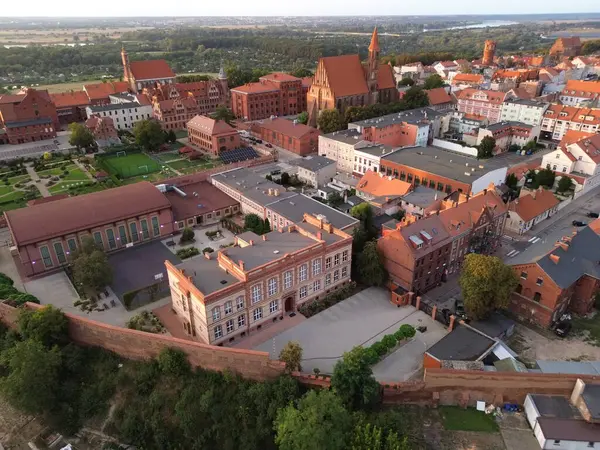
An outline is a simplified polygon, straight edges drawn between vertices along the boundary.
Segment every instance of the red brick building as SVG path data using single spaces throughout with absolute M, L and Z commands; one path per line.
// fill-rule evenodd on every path
M 170 203 L 163 193 L 149 182 L 144 181 L 138 183 L 80 196 L 70 197 L 56 201 L 5 212 L 5 217 L 25 275 L 30 276 L 62 268 L 68 263 L 68 255 L 79 247 L 83 237 L 90 236 L 107 252 L 123 249 L 129 244 L 135 245 L 149 240 L 161 238 L 172 234 L 174 221 Z
M 60 126 L 56 109 L 47 91 L 28 88 L 25 92 L 14 95 L 0 95 L 0 144 L 17 144 L 54 138 Z
M 87 106 L 90 106 L 90 100 L 85 91 L 72 91 L 68 92 L 50 94 L 50 98 L 55 105 L 60 124 L 67 125 L 73 122 L 80 122 L 85 120 L 86 114 L 85 110 Z
M 377 29 L 375 27 L 369 47 L 369 54 L 367 62 L 363 65 L 358 54 L 335 56 L 320 58 L 307 98 L 309 118 L 309 124 L 315 126 L 319 112 L 323 110 L 336 108 L 343 114 L 346 109 L 351 106 L 360 106 L 378 103 L 390 103 L 398 100 L 399 96 L 392 68 L 390 65 L 380 65 L 380 47 L 378 39 Z
M 582 45 L 580 37 L 561 37 L 556 40 L 549 51 L 549 55 L 556 57 L 558 59 L 565 57 L 573 57 L 579 55 L 581 51 Z
M 262 120 L 251 125 L 251 130 L 254 135 L 265 141 L 282 148 L 302 156 L 317 152 L 318 148 L 318 137 L 321 132 L 315 128 L 282 118 Z
M 206 116 L 198 115 L 187 122 L 188 138 L 190 143 L 197 146 L 203 150 L 218 156 L 221 152 L 241 147 L 239 134 L 237 130 L 225 122 L 219 120 L 215 120 Z
M 592 311 L 596 294 L 600 289 L 600 267 L 598 263 L 600 252 L 600 221 L 596 220 L 589 226 L 560 240 L 550 252 L 536 261 L 511 266 L 519 279 L 519 284 L 511 299 L 509 309 L 520 318 L 547 328 L 557 321 L 564 312 L 571 311 L 581 315 Z
M 108 143 L 118 143 L 119 139 L 117 131 L 114 126 L 114 123 L 111 117 L 92 116 L 85 122 L 85 126 L 90 130 L 95 140 Z
M 446 279 L 447 275 L 458 272 L 467 253 L 491 254 L 496 250 L 503 232 L 507 213 L 507 209 L 500 196 L 491 187 L 470 198 L 464 195 L 458 195 L 457 199 L 451 198 L 440 203 L 439 212 L 421 219 L 409 215 L 400 222 L 395 230 L 383 230 L 383 234 L 377 243 L 384 259 L 384 264 L 392 281 L 407 290 L 420 294 L 433 288 Z
M 130 62 L 126 50 L 122 47 L 121 55 L 123 67 L 123 80 L 128 83 L 131 91 L 135 93 L 141 92 L 144 87 L 148 87 L 157 84 L 171 84 L 175 82 L 176 75 L 165 60 L 146 60 Z
M 199 113 L 199 108 L 196 100 L 191 94 L 184 98 L 172 99 L 155 102 L 153 105 L 153 117 L 161 123 L 164 130 L 181 130 L 186 129 L 187 123 Z
M 303 80 L 285 73 L 277 72 L 262 76 L 258 82 L 248 84 L 231 89 L 232 109 L 236 117 L 248 120 L 256 120 L 268 118 L 272 116 L 285 116 L 298 114 L 306 110 L 306 100 Z

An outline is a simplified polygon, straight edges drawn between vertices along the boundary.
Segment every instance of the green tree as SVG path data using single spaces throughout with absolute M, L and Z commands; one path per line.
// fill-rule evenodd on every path
M 342 117 L 340 113 L 337 109 L 328 109 L 321 111 L 317 119 L 318 128 L 321 130 L 321 133 L 326 134 L 336 131 L 342 130 L 344 126 L 344 122 Z
M 312 77 L 314 73 L 310 70 L 302 67 L 294 67 L 290 73 L 290 75 L 300 78 Z
M 373 214 L 372 208 L 369 203 L 365 202 L 360 204 L 353 207 L 350 211 L 350 215 L 356 219 L 360 220 L 360 227 L 365 233 L 364 240 L 365 238 L 365 243 L 373 239 L 377 236 L 378 231 L 374 223 Z
M 429 106 L 429 98 L 426 92 L 420 87 L 416 86 L 413 86 L 407 90 L 402 98 L 402 102 L 405 104 L 407 109 L 412 109 Z
M 426 79 L 424 83 L 423 88 L 427 90 L 443 87 L 445 83 L 439 74 L 432 74 Z
M 228 108 L 225 106 L 218 106 L 216 110 L 211 116 L 214 119 L 223 121 L 230 125 L 232 124 L 232 123 L 236 118 L 232 111 Z
M 193 229 L 189 227 L 184 227 L 181 234 L 180 243 L 181 244 L 187 243 L 195 241 L 195 234 Z
M 153 119 L 147 119 L 135 123 L 133 130 L 136 145 L 141 147 L 148 151 L 156 151 L 165 141 L 165 135 L 159 122 Z
M 352 419 L 349 412 L 345 409 L 339 397 L 327 390 L 319 391 L 309 391 L 298 403 L 295 407 L 292 403 L 278 412 L 274 426 L 276 433 L 276 443 L 280 450 L 347 450 L 349 442 L 349 438 L 352 428 Z
M 562 176 L 558 183 L 557 190 L 557 192 L 563 192 L 563 193 L 568 191 L 572 188 L 573 184 L 573 182 L 571 178 L 565 175 L 566 176 Z
M 485 136 L 482 140 L 478 147 L 477 158 L 482 159 L 493 157 L 493 153 L 496 146 L 496 141 L 493 137 L 489 136 Z
M 508 174 L 505 180 L 505 184 L 511 189 L 514 190 L 516 189 L 518 184 L 518 180 L 517 176 L 513 173 L 509 173 L 511 174 Z
M 296 121 L 297 119 L 298 123 L 306 125 L 308 122 L 309 117 L 307 112 L 305 111 L 303 112 L 302 112 L 298 115 Z
M 75 253 L 72 262 L 72 269 L 75 282 L 82 286 L 86 292 L 94 295 L 103 290 L 112 280 L 112 269 L 104 252 L 100 250 L 91 237 L 86 236 L 79 251 Z
M 332 192 L 327 198 L 327 202 L 330 206 L 335 207 L 343 203 L 344 202 L 344 198 L 342 196 L 339 192 Z
M 540 186 L 544 186 L 548 188 L 552 188 L 554 184 L 555 180 L 555 172 L 548 168 L 543 169 L 538 171 L 535 177 L 535 183 L 534 185 L 536 188 Z
M 285 172 L 284 171 L 281 175 L 281 184 L 285 186 L 288 186 L 290 183 L 290 177 L 289 173 Z
M 387 278 L 387 274 L 384 266 L 382 257 L 377 245 L 377 240 L 372 240 L 366 243 L 362 251 L 358 256 L 357 267 L 357 273 L 359 276 L 362 283 L 368 286 L 382 286 L 385 282 Z
M 57 346 L 50 350 L 37 340 L 29 339 L 18 343 L 0 354 L 0 366 L 9 373 L 5 376 L 0 378 L 0 391 L 12 405 L 30 414 L 41 414 L 52 409 L 57 401 L 57 388 L 60 384 L 61 354 Z
M 301 370 L 301 363 L 303 350 L 298 341 L 289 341 L 285 345 L 280 352 L 279 357 L 281 361 L 285 362 L 286 366 L 286 370 L 289 372 Z
M 511 267 L 504 264 L 500 258 L 493 256 L 472 253 L 465 257 L 459 281 L 464 299 L 465 306 L 471 316 L 475 319 L 483 319 L 496 309 L 505 308 L 508 304 L 511 294 L 518 285 L 518 279 Z
M 408 77 L 403 77 L 398 83 L 398 87 L 411 86 L 412 86 L 416 83 L 415 82 L 412 78 Z
M 161 371 L 166 374 L 176 376 L 182 376 L 191 373 L 191 367 L 186 354 L 182 350 L 174 348 L 164 348 L 159 354 L 157 358 L 158 365 Z
M 351 409 L 359 409 L 372 407 L 380 400 L 380 386 L 374 377 L 364 348 L 358 346 L 347 352 L 345 352 L 342 359 L 337 361 L 331 380 L 331 387 L 341 399 L 344 405 Z
M 272 231 L 271 229 L 270 222 L 268 218 L 265 218 L 263 224 L 262 234 L 264 234 L 268 233 Z
M 246 231 L 252 231 L 257 234 L 260 235 L 264 234 L 265 229 L 264 225 L 264 221 L 258 215 L 254 214 L 247 214 L 244 219 L 244 227 Z
M 37 340 L 47 347 L 51 347 L 55 345 L 65 345 L 68 341 L 68 322 L 62 311 L 51 305 L 48 305 L 36 310 L 23 309 L 20 313 L 17 322 L 18 328 L 21 335 L 25 339 Z
M 174 131 L 175 130 L 169 130 L 168 135 L 167 141 L 171 143 L 175 143 L 177 141 L 177 137 Z
M 87 127 L 81 124 L 77 123 L 71 123 L 68 128 L 71 133 L 69 140 L 69 144 L 76 147 L 79 150 L 83 148 L 88 148 L 93 146 L 95 142 L 94 137 Z
M 358 423 L 354 428 L 351 450 L 410 450 L 406 437 L 400 440 L 397 433 L 392 431 L 385 433 L 383 429 L 370 423 Z

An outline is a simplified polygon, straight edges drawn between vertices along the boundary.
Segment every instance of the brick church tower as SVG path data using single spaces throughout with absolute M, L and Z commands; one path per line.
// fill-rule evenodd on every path
M 492 65 L 494 61 L 495 52 L 496 48 L 496 42 L 491 40 L 486 40 L 485 42 L 482 61 L 482 65 Z
M 378 103 L 378 85 L 377 80 L 379 65 L 380 48 L 378 38 L 377 27 L 374 29 L 369 47 L 369 54 L 367 64 L 367 83 L 371 99 L 371 103 Z

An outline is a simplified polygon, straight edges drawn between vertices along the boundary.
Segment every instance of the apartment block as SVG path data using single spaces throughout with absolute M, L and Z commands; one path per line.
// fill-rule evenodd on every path
M 467 88 L 456 93 L 458 104 L 458 111 L 462 112 L 486 117 L 490 123 L 494 123 L 500 120 L 502 104 L 506 98 L 507 93 L 489 90 L 479 90 L 471 88 Z
M 536 100 L 519 99 L 508 99 L 503 102 L 501 110 L 500 121 L 510 121 L 521 122 L 533 126 L 537 126 L 541 125 L 545 112 L 550 105 L 549 103 L 534 101 Z
M 579 131 L 589 133 L 597 133 L 600 129 L 600 108 L 577 108 L 577 107 L 553 104 L 545 111 L 542 122 L 541 129 L 541 136 L 545 139 L 560 141 L 569 130 Z

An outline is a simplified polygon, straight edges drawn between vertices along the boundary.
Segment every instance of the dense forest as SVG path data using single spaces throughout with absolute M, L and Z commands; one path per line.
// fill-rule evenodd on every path
M 301 67 L 313 70 L 319 57 L 354 53 L 358 51 L 362 58 L 366 56 L 370 34 L 351 34 L 322 31 L 291 30 L 285 27 L 272 27 L 261 29 L 188 28 L 143 30 L 125 33 L 122 37 L 132 60 L 165 58 L 178 73 L 201 72 L 212 73 L 217 72 L 221 64 L 235 64 L 243 68 L 286 71 Z M 32 45 L 26 48 L 0 48 L 0 85 L 16 84 L 49 83 L 95 79 L 105 76 L 119 77 L 121 73 L 120 54 L 121 42 L 100 40 L 84 46 L 69 47 Z M 539 36 L 547 27 L 505 26 L 507 27 L 394 34 L 386 35 L 386 27 L 380 27 L 380 40 L 383 55 L 395 55 L 436 52 L 459 58 L 476 58 L 481 54 L 484 41 L 491 38 L 497 41 L 499 53 L 516 53 L 530 51 L 546 51 L 552 42 Z

